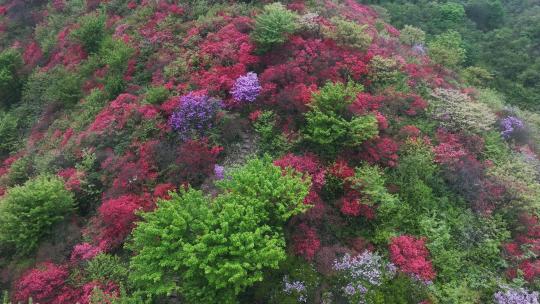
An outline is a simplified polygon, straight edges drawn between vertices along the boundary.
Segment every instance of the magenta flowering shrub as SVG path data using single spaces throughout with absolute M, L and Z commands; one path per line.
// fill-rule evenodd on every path
M 76 245 L 75 245 L 70 258 L 71 262 L 85 261 L 93 258 L 104 251 L 101 248 L 94 246 L 88 243 L 81 243 Z
M 231 94 L 235 100 L 235 101 L 239 102 L 243 102 L 250 103 L 254 102 L 259 95 L 262 88 L 260 84 L 256 73 L 250 72 L 245 75 L 238 78 L 235 83 L 231 91 Z
M 186 140 L 204 137 L 212 126 L 213 126 L 217 115 L 222 106 L 221 101 L 207 96 L 208 95 L 197 95 L 193 93 L 189 93 L 189 94 L 182 96 L 177 110 L 171 115 L 169 122 L 170 126 L 176 131 L 182 140 Z

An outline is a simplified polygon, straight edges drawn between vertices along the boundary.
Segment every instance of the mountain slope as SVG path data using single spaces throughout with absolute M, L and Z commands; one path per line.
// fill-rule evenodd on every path
M 540 196 L 538 148 L 540 115 L 508 106 L 497 91 L 466 86 L 455 69 L 461 56 L 452 32 L 425 46 L 423 32 L 410 26 L 399 30 L 382 21 L 374 9 L 351 1 L 295 1 L 279 3 L 258 3 L 234 1 L 54 1 L 4 1 L 0 7 L 3 41 L 0 56 L 0 161 L 0 289 L 10 290 L 5 300 L 46 303 L 359 303 L 511 303 L 511 298 L 537 304 L 540 276 L 538 211 Z

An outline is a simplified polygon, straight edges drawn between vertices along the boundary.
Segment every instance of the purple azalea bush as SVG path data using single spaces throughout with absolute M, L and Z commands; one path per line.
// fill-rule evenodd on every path
M 214 167 L 214 174 L 216 178 L 216 179 L 220 180 L 224 178 L 224 167 L 216 164 Z
M 369 290 L 370 288 L 382 285 L 385 279 L 393 277 L 396 272 L 396 267 L 391 263 L 384 262 L 380 255 L 366 250 L 361 255 L 353 256 L 346 254 L 340 259 L 336 259 L 333 265 L 333 269 L 341 273 L 346 282 L 345 286 L 342 289 L 345 295 L 350 298 L 355 300 L 362 299 Z
M 259 83 L 259 81 L 256 73 L 252 72 L 248 72 L 245 76 L 241 76 L 237 79 L 231 91 L 231 94 L 236 102 L 243 102 L 250 103 L 254 102 L 260 93 L 262 88 Z
M 284 287 L 283 288 L 283 292 L 288 295 L 296 294 L 298 302 L 302 303 L 306 303 L 307 299 L 306 295 L 307 289 L 304 283 L 300 281 L 290 281 L 288 275 L 283 278 Z
M 524 131 L 525 127 L 522 121 L 516 117 L 512 116 L 509 116 L 501 120 L 501 127 L 502 129 L 501 134 L 505 139 L 509 139 L 513 135 L 515 135 L 520 132 Z
M 212 126 L 216 118 L 216 116 L 222 107 L 221 101 L 204 95 L 197 95 L 190 93 L 181 97 L 180 98 L 180 103 L 178 108 L 170 117 L 169 123 L 173 130 L 177 132 L 182 140 L 186 140 L 198 137 L 203 137 Z
M 539 304 L 539 293 L 535 291 L 536 292 L 530 292 L 523 288 L 518 288 L 514 289 L 506 287 L 504 291 L 500 291 L 494 294 L 494 300 L 496 304 Z

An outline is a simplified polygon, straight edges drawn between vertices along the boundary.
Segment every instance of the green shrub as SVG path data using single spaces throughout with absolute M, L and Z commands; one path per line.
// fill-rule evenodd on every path
M 252 39 L 256 44 L 259 51 L 265 52 L 276 46 L 283 44 L 287 40 L 287 36 L 295 32 L 297 28 L 296 22 L 298 17 L 295 13 L 288 10 L 280 3 L 275 3 L 264 6 L 263 12 L 256 17 L 255 26 L 252 35 Z
M 306 125 L 303 131 L 304 139 L 315 146 L 314 148 L 323 155 L 331 157 L 337 153 L 344 147 L 352 147 L 357 146 L 369 139 L 375 137 L 378 133 L 378 124 L 375 116 L 371 114 L 351 117 L 347 110 L 348 105 L 353 102 L 355 97 L 364 87 L 351 82 L 346 85 L 341 83 L 328 83 L 316 93 L 312 94 L 312 109 L 305 114 Z
M 419 210 L 428 209 L 432 207 L 435 202 L 433 191 L 431 186 L 436 183 L 437 171 L 437 167 L 433 160 L 434 156 L 430 148 L 421 141 L 413 141 L 411 140 L 406 142 L 402 148 L 402 152 L 400 156 L 400 160 L 396 169 L 392 175 L 392 182 L 399 186 L 399 195 L 402 200 L 410 205 L 414 209 Z
M 18 144 L 20 139 L 20 135 L 18 131 L 18 120 L 16 116 L 11 113 L 5 113 L 0 111 L 0 158 L 8 155 L 15 150 Z
M 169 92 L 165 87 L 161 86 L 156 86 L 158 87 L 152 87 L 147 89 L 144 99 L 144 102 L 150 104 L 160 104 L 168 98 L 169 94 Z
M 10 167 L 9 172 L 7 176 L 7 180 L 6 184 L 10 185 L 10 186 L 14 185 L 18 185 L 26 182 L 29 178 L 34 172 L 33 160 L 31 156 L 25 156 L 16 160 Z
M 130 59 L 134 52 L 133 48 L 129 47 L 126 43 L 121 40 L 115 39 L 109 36 L 103 40 L 98 56 L 102 60 L 102 64 L 108 66 L 108 71 L 105 77 L 104 82 L 105 91 L 109 99 L 114 99 L 116 96 L 124 91 L 125 85 L 124 74 L 127 68 L 129 59 Z
M 72 194 L 64 188 L 64 184 L 62 180 L 52 176 L 43 175 L 28 181 L 23 186 L 18 186 L 8 189 L 7 193 L 0 201 L 0 248 L 8 248 L 13 251 L 18 255 L 25 255 L 33 251 L 36 247 L 41 239 L 49 233 L 53 225 L 64 219 L 64 216 L 72 211 L 74 204 L 74 200 Z
M 492 130 L 497 118 L 493 112 L 486 104 L 472 100 L 468 95 L 464 94 L 457 90 L 437 88 L 432 95 L 434 99 L 431 110 L 435 115 L 441 121 L 441 125 L 448 129 L 456 132 L 463 131 L 469 133 L 481 133 Z
M 98 15 L 94 14 L 90 14 L 84 16 L 79 19 L 79 27 L 75 29 L 70 33 L 71 37 L 83 45 L 84 49 L 89 53 L 94 53 L 98 51 L 101 43 L 106 33 L 105 30 L 105 26 L 106 14 L 100 14 Z
M 275 115 L 272 111 L 263 111 L 260 115 L 257 120 L 254 124 L 254 129 L 258 136 L 258 146 L 262 154 L 268 154 L 275 157 L 279 156 L 283 154 L 290 149 L 290 145 L 287 140 L 279 130 L 276 126 Z
M 423 44 L 425 40 L 425 36 L 426 36 L 424 31 L 420 29 L 410 25 L 407 25 L 401 30 L 399 39 L 403 43 L 411 46 L 419 44 Z
M 302 297 L 306 300 L 300 302 L 311 303 L 315 303 L 315 297 L 320 281 L 319 274 L 315 269 L 313 264 L 300 257 L 296 256 L 288 255 L 286 259 L 280 263 L 279 269 L 273 270 L 266 272 L 264 280 L 254 286 L 249 292 L 250 298 L 241 297 L 240 303 L 257 303 L 282 304 L 295 304 L 299 303 L 299 298 Z M 306 289 L 300 292 L 292 291 L 288 293 L 284 292 L 284 288 L 285 282 L 301 282 Z
M 334 27 L 325 28 L 324 33 L 325 36 L 336 41 L 339 45 L 347 47 L 351 47 L 362 51 L 366 51 L 369 47 L 371 43 L 372 39 L 370 35 L 366 31 L 368 25 L 360 25 L 355 22 L 346 20 L 339 18 L 332 18 L 332 22 L 334 25 Z
M 383 88 L 389 86 L 398 86 L 402 88 L 406 87 L 405 81 L 405 75 L 400 72 L 400 68 L 396 60 L 378 55 L 375 55 L 371 60 L 369 64 L 369 78 L 371 81 L 373 86 L 377 88 Z
M 480 87 L 487 87 L 493 79 L 493 75 L 487 70 L 481 67 L 475 66 L 470 66 L 462 70 L 462 76 L 466 83 L 471 86 Z
M 44 104 L 53 103 L 57 103 L 67 105 L 72 105 L 77 103 L 82 97 L 82 92 L 81 88 L 82 82 L 80 75 L 75 72 L 71 72 L 61 67 L 57 67 L 46 73 L 38 71 L 33 73 L 26 84 L 23 93 L 23 101 L 24 101 L 32 105 L 43 107 Z
M 307 207 L 302 203 L 308 189 L 308 184 L 297 175 L 290 172 L 284 175 L 281 169 L 273 165 L 269 158 L 263 160 L 253 159 L 244 166 L 233 170 L 228 177 L 217 186 L 225 191 L 213 199 L 207 197 L 200 191 L 190 189 L 171 194 L 171 200 L 158 202 L 158 207 L 155 211 L 142 214 L 143 219 L 133 231 L 133 240 L 127 246 L 137 254 L 132 258 L 129 278 L 136 290 L 136 295 L 144 296 L 150 299 L 173 292 L 179 292 L 188 303 L 236 303 L 236 296 L 247 287 L 263 279 L 263 270 L 278 267 L 279 262 L 285 259 L 285 241 L 281 227 L 288 218 L 299 213 Z
M 432 60 L 441 65 L 451 68 L 455 68 L 462 64 L 466 58 L 466 54 L 465 50 L 462 46 L 462 40 L 461 36 L 458 32 L 454 31 L 449 31 L 437 36 L 433 40 L 428 43 L 429 54 Z
M 127 266 L 123 264 L 118 256 L 101 253 L 88 262 L 85 268 L 88 274 L 87 278 L 92 281 L 104 282 L 108 282 L 123 283 L 127 282 L 128 272 Z
M 21 56 L 17 50 L 13 48 L 9 48 L 0 52 L 0 106 L 8 106 L 19 101 L 23 82 L 22 76 L 20 75 L 18 70 L 23 64 Z
M 351 81 L 346 84 L 339 82 L 334 83 L 330 82 L 326 83 L 318 92 L 312 95 L 312 100 L 311 105 L 319 110 L 323 112 L 335 112 L 341 114 L 341 115 L 346 114 L 348 106 L 355 101 L 357 94 L 365 90 L 361 84 L 357 84 Z
M 378 304 L 394 304 L 417 303 L 428 298 L 428 294 L 425 287 L 407 276 L 403 274 L 398 274 L 395 278 L 384 283 L 372 293 L 370 293 L 367 299 L 367 303 Z
M 72 105 L 77 103 L 82 97 L 82 90 L 81 92 L 82 81 L 81 77 L 75 72 L 70 72 L 61 68 L 57 68 L 50 75 L 50 81 L 48 86 L 45 91 L 44 98 L 45 102 L 59 102 L 65 105 Z

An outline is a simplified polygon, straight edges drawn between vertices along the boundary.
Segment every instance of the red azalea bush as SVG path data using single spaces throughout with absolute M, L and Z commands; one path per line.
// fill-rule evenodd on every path
M 106 250 L 109 250 L 120 245 L 129 234 L 131 231 L 135 222 L 138 218 L 135 212 L 138 210 L 149 210 L 154 206 L 151 199 L 148 195 L 138 196 L 129 194 L 118 197 L 118 198 L 106 200 L 98 209 L 98 214 L 101 225 L 100 234 L 98 238 L 99 247 Z
M 38 43 L 34 41 L 32 41 L 25 49 L 22 57 L 23 57 L 24 62 L 27 66 L 34 67 L 39 61 L 42 58 L 43 54 L 41 49 Z
M 368 56 L 352 50 L 346 50 L 339 47 L 332 41 L 293 36 L 280 50 L 266 54 L 262 61 L 268 65 L 266 70 L 260 74 L 260 81 L 262 88 L 262 100 L 271 105 L 276 105 L 288 112 L 288 116 L 307 111 L 307 105 L 311 98 L 311 93 L 328 81 L 337 81 L 346 82 L 350 78 L 359 82 L 367 72 L 366 62 L 370 61 Z
M 217 157 L 223 148 L 218 146 L 210 146 L 208 139 L 203 139 L 199 140 L 189 140 L 180 146 L 176 163 L 179 170 L 174 172 L 175 176 L 171 176 L 172 180 L 179 183 L 190 183 L 193 185 L 198 185 L 202 183 L 206 177 L 210 176 L 213 172 L 214 166 L 217 162 Z
M 210 94 L 215 94 L 224 95 L 229 92 L 237 78 L 247 73 L 250 67 L 258 62 L 259 58 L 253 54 L 255 47 L 250 40 L 248 31 L 251 29 L 251 18 L 241 17 L 230 20 L 228 24 L 223 26 L 215 33 L 210 33 L 200 45 L 200 51 L 198 55 L 202 60 L 201 64 L 210 68 L 207 69 L 199 69 L 191 76 L 191 81 L 200 88 L 206 90 Z
M 81 188 L 81 180 L 84 176 L 84 172 L 81 172 L 74 168 L 67 168 L 60 171 L 59 171 L 57 175 L 62 178 L 65 182 L 65 186 L 67 190 L 74 191 L 79 191 Z
M 439 141 L 439 145 L 435 146 L 433 150 L 435 154 L 435 162 L 442 164 L 451 166 L 457 164 L 462 158 L 468 154 L 462 143 L 460 141 L 459 137 L 455 134 L 449 133 L 443 130 L 439 129 L 437 132 L 437 137 Z
M 70 261 L 75 263 L 76 262 L 89 260 L 96 256 L 102 252 L 102 249 L 98 247 L 92 245 L 88 243 L 81 243 L 76 245 L 75 245 L 70 258 Z
M 294 248 L 294 252 L 298 255 L 302 256 L 308 260 L 312 260 L 319 248 L 321 244 L 315 228 L 313 228 L 302 222 L 297 228 L 297 230 L 293 237 Z
M 524 278 L 528 281 L 532 281 L 536 278 L 540 277 L 540 260 L 536 257 L 540 255 L 540 221 L 536 215 L 521 214 L 518 218 L 523 231 L 514 237 L 513 241 L 504 245 L 504 250 L 506 258 L 510 261 L 511 266 L 507 271 L 508 276 L 511 278 L 516 278 L 518 269 L 522 271 Z M 525 255 L 526 250 L 534 254 L 534 256 Z
M 290 153 L 275 161 L 274 160 L 274 164 L 283 168 L 289 167 L 294 169 L 299 172 L 308 174 L 311 178 L 312 186 L 315 190 L 320 190 L 324 184 L 325 180 L 325 171 L 323 167 L 319 164 L 319 160 L 315 155 L 308 153 L 304 155 L 298 156 Z
M 355 171 L 347 164 L 347 162 L 342 159 L 338 159 L 328 170 L 328 173 L 343 180 L 345 180 L 354 176 L 355 175 Z
M 402 271 L 408 274 L 418 276 L 421 280 L 432 281 L 436 275 L 431 262 L 429 259 L 429 252 L 425 245 L 425 238 L 416 239 L 413 236 L 403 235 L 398 237 L 394 237 L 391 241 L 389 248 L 391 261 Z
M 341 200 L 341 204 L 340 211 L 345 215 L 349 216 L 356 217 L 361 215 L 367 219 L 370 220 L 375 218 L 375 210 L 370 206 L 361 202 L 360 198 L 355 195 L 345 195 Z
M 362 150 L 359 155 L 360 158 L 372 164 L 378 163 L 389 167 L 393 167 L 397 166 L 399 145 L 392 138 L 388 137 L 378 137 L 374 139 L 366 141 L 362 145 Z
M 397 115 L 416 116 L 422 113 L 427 109 L 428 103 L 418 95 L 414 94 L 408 94 L 397 92 L 390 91 L 385 93 L 385 98 L 384 98 L 381 111 L 387 115 L 391 115 L 395 116 Z
M 63 288 L 62 292 L 58 296 L 53 303 L 58 304 L 71 303 L 86 304 L 90 304 L 94 290 L 98 288 L 106 294 L 106 295 L 114 297 L 119 295 L 120 293 L 119 287 L 115 284 L 111 282 L 104 284 L 97 282 L 89 282 L 80 287 L 71 287 L 71 286 Z
M 136 103 L 137 97 L 130 94 L 121 94 L 114 100 L 96 116 L 94 121 L 87 130 L 96 133 L 109 133 L 116 129 L 122 129 L 128 121 L 128 119 L 137 106 Z
M 176 186 L 172 184 L 168 183 L 162 183 L 164 184 L 159 184 L 155 186 L 153 194 L 154 198 L 159 199 L 170 199 L 170 197 L 168 193 L 170 191 L 174 191 L 176 188 Z
M 140 194 L 144 192 L 149 192 L 151 187 L 159 176 L 156 156 L 160 142 L 153 140 L 141 144 L 137 143 L 133 143 L 130 151 L 119 157 L 114 154 L 112 150 L 106 149 L 103 154 L 103 161 L 101 161 L 101 167 L 108 175 L 103 176 L 103 183 L 113 185 L 105 192 L 105 197 L 115 197 L 123 194 L 130 193 Z
M 44 263 L 33 269 L 32 269 L 22 276 L 16 284 L 15 301 L 20 301 L 26 303 L 31 298 L 36 303 L 55 303 L 56 298 L 60 295 L 61 291 L 64 286 L 69 275 L 69 273 L 65 267 L 50 263 Z
M 357 115 L 363 115 L 373 111 L 377 111 L 381 106 L 384 100 L 384 96 L 374 96 L 368 93 L 363 92 L 358 94 L 356 99 L 349 107 L 351 112 Z
M 418 138 L 421 134 L 421 132 L 416 126 L 412 125 L 405 125 L 407 126 L 403 126 L 399 131 L 398 135 L 400 139 L 414 138 Z

